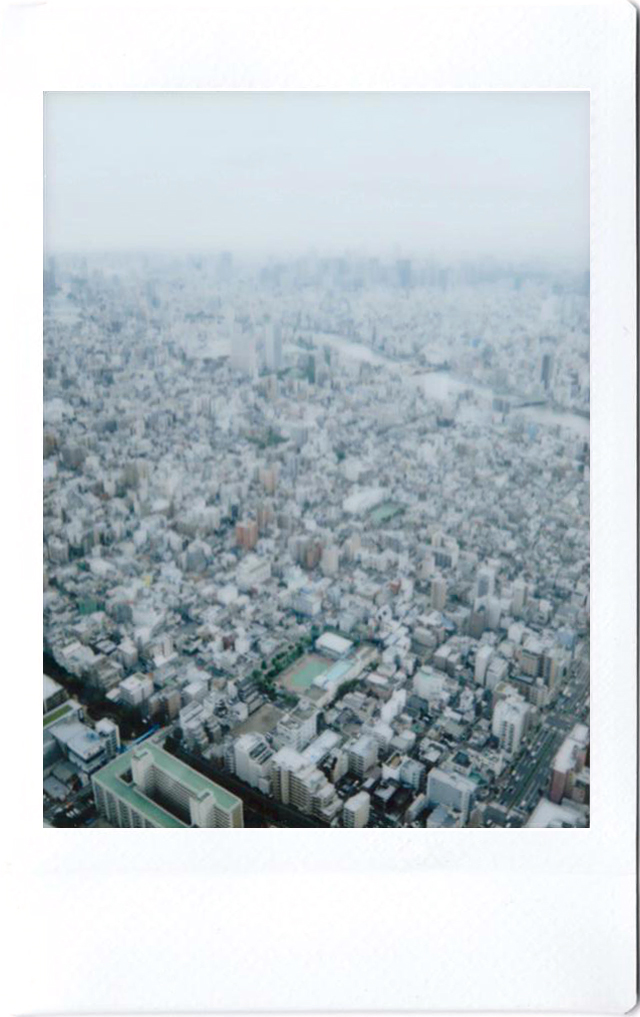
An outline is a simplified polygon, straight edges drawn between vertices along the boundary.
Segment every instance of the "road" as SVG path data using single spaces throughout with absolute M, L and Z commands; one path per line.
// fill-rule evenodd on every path
M 516 809 L 527 815 L 537 803 L 540 795 L 548 788 L 551 764 L 556 753 L 567 734 L 577 722 L 588 722 L 588 705 L 590 680 L 588 650 L 574 661 L 562 695 L 544 712 L 541 725 L 528 741 L 510 769 L 497 783 L 494 801 L 509 811 Z

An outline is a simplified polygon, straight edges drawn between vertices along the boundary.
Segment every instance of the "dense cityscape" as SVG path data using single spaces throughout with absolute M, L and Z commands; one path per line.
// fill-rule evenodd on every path
M 588 827 L 589 821 L 589 274 L 501 263 L 384 256 L 257 258 L 221 251 L 201 256 L 61 254 L 44 262 L 44 569 L 43 802 L 46 827 Z

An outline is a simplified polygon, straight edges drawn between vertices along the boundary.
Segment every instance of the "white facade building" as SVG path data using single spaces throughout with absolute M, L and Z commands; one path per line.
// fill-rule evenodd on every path
M 482 685 L 485 683 L 485 679 L 488 666 L 494 654 L 493 647 L 484 643 L 478 649 L 475 661 L 474 676 L 475 682 Z
M 338 573 L 339 565 L 339 552 L 337 547 L 333 546 L 328 546 L 323 549 L 320 564 L 320 568 L 324 576 L 333 576 Z
M 321 599 L 318 595 L 308 588 L 304 588 L 297 591 L 292 598 L 292 609 L 299 614 L 310 617 L 315 617 L 320 614 L 322 605 Z
M 363 734 L 347 748 L 349 771 L 360 777 L 364 776 L 367 770 L 376 764 L 378 757 L 378 741 L 372 736 Z
M 141 706 L 151 695 L 153 691 L 153 681 L 141 674 L 137 673 L 125 679 L 119 684 L 120 697 L 123 703 L 130 708 L 135 708 Z
M 449 773 L 439 768 L 435 768 L 430 771 L 427 781 L 427 800 L 430 807 L 441 805 L 452 807 L 460 812 L 465 823 L 468 817 L 476 789 L 476 785 L 472 780 L 457 773 Z
M 263 737 L 255 733 L 246 733 L 237 738 L 233 746 L 235 770 L 237 776 L 251 786 L 259 789 L 263 793 L 267 795 L 270 791 L 271 783 L 270 779 L 273 762 L 274 753 Z
M 237 569 L 236 576 L 238 589 L 242 592 L 247 592 L 252 589 L 259 587 L 269 580 L 271 573 L 271 567 L 268 558 L 262 558 L 257 555 L 248 555 L 240 564 Z
M 107 759 L 112 759 L 118 754 L 120 747 L 120 737 L 118 725 L 108 718 L 100 718 L 95 725 L 95 729 L 105 744 Z
M 370 795 L 364 790 L 349 798 L 344 804 L 343 809 L 343 826 L 349 828 L 361 828 L 366 826 L 368 822 L 370 811 Z
M 516 617 L 519 617 L 523 614 L 527 598 L 527 585 L 523 578 L 519 578 L 514 583 L 512 588 L 511 607 L 512 614 Z
M 226 827 L 237 828 L 243 826 L 243 807 L 240 799 L 180 761 L 151 741 L 143 746 L 131 749 L 117 757 L 91 777 L 97 809 L 114 827 Z
M 509 755 L 515 755 L 519 751 L 522 740 L 527 730 L 530 714 L 530 705 L 517 695 L 513 694 L 504 699 L 500 699 L 495 706 L 492 719 L 492 734 L 499 739 L 500 747 Z
M 447 591 L 447 582 L 443 577 L 438 575 L 433 578 L 431 584 L 431 605 L 434 610 L 443 611 L 446 605 Z
M 273 757 L 272 786 L 274 797 L 281 802 L 292 806 L 305 814 L 314 816 L 330 823 L 340 810 L 340 803 L 333 785 L 320 770 L 306 760 L 303 755 L 291 748 L 286 747 L 279 750 Z

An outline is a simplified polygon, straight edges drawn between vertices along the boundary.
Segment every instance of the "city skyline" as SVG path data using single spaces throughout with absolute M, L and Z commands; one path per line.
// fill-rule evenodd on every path
M 45 98 L 45 237 L 48 251 L 162 250 L 182 252 L 231 248 L 238 254 L 287 256 L 309 252 L 432 257 L 448 261 L 488 256 L 509 261 L 538 261 L 586 270 L 589 256 L 589 97 L 587 92 L 393 93 L 48 93 Z

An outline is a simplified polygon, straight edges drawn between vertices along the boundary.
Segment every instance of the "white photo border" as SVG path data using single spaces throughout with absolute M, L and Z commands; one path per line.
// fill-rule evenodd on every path
M 266 1011 L 515 1011 L 624 1012 L 635 1004 L 636 598 L 635 9 L 623 0 L 597 4 L 432 5 L 413 1 L 311 0 L 111 4 L 18 4 L 5 12 L 2 61 L 3 213 L 4 434 L 9 464 L 3 507 L 9 562 L 6 680 L 12 703 L 5 720 L 9 873 L 12 892 L 7 922 L 11 943 L 7 1010 L 16 1014 Z M 591 98 L 591 556 L 592 802 L 590 830 L 360 831 L 352 836 L 319 830 L 176 831 L 165 837 L 141 831 L 42 830 L 37 736 L 41 607 L 42 203 L 42 93 L 69 90 L 195 90 L 199 89 L 360 91 L 589 90 Z

